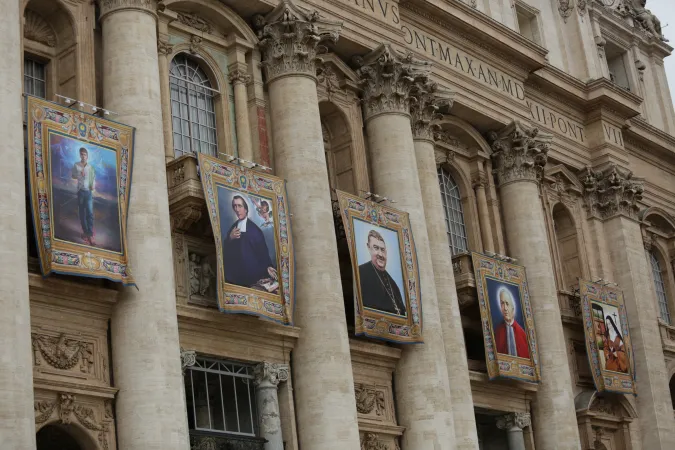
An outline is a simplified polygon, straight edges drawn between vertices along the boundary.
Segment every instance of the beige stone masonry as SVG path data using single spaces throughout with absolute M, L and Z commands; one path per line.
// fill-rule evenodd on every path
M 128 240 L 130 264 L 139 289 L 127 288 L 112 312 L 111 328 L 115 385 L 119 388 L 116 404 L 119 448 L 127 450 L 182 450 L 188 447 L 188 433 L 180 363 L 168 201 L 160 92 L 155 0 L 111 0 L 101 2 L 103 45 L 103 90 L 105 107 L 119 114 L 115 119 L 135 127 L 134 188 L 131 192 L 128 222 Z
M 296 295 L 295 323 L 302 331 L 293 353 L 293 365 L 299 445 L 304 450 L 355 450 L 360 448 L 353 379 L 348 340 L 328 177 L 325 161 L 316 87 L 315 68 L 316 45 L 325 38 L 337 39 L 339 24 L 321 22 L 316 14 L 304 12 L 289 2 L 283 1 L 264 19 L 265 25 L 259 33 L 268 83 L 275 166 L 278 175 L 286 179 L 289 200 L 293 208 L 292 229 L 295 246 L 296 273 L 295 277 Z
M 423 203 L 438 302 L 449 379 L 453 418 L 457 449 L 478 449 L 478 442 L 464 338 L 446 225 L 438 179 L 433 136 L 434 132 L 433 120 L 437 118 L 439 108 L 443 106 L 451 107 L 452 101 L 448 94 L 439 89 L 435 82 L 418 83 L 413 90 L 414 102 L 411 106 L 412 125 L 416 162 Z
M 402 438 L 403 450 L 435 450 L 455 448 L 454 429 L 446 357 L 428 235 L 422 194 L 418 175 L 409 113 L 410 91 L 414 81 L 427 82 L 428 65 L 395 51 L 385 43 L 364 57 L 358 73 L 363 79 L 364 112 L 372 167 L 373 191 L 396 201 L 394 206 L 409 213 L 416 246 L 423 306 L 424 344 L 404 347 L 395 375 L 397 410 L 401 425 L 407 428 Z
M 638 220 L 638 201 L 642 200 L 643 181 L 633 178 L 631 172 L 611 164 L 600 170 L 587 169 L 581 173 L 589 215 L 604 220 L 603 227 L 607 239 L 609 255 L 616 283 L 622 289 L 630 328 L 638 390 L 637 407 L 643 449 L 663 450 L 675 448 L 675 425 L 668 384 L 669 374 L 666 368 L 658 323 L 657 303 L 655 290 Z
M 33 419 L 33 379 L 32 374 L 30 324 L 28 293 L 26 214 L 25 201 L 25 178 L 22 117 L 22 74 L 21 19 L 19 2 L 14 0 L 0 0 L 0 31 L 0 131 L 2 141 L 0 148 L 0 188 L 4 194 L 0 202 L 0 291 L 0 434 L 1 446 L 10 450 L 30 450 L 35 448 L 35 429 Z
M 499 133 L 490 133 L 493 151 L 492 158 L 495 170 L 495 177 L 500 191 L 508 252 L 526 269 L 539 349 L 542 380 L 533 405 L 533 421 L 537 449 L 578 450 L 580 446 L 567 353 L 551 255 L 539 187 L 552 137 L 515 121 Z

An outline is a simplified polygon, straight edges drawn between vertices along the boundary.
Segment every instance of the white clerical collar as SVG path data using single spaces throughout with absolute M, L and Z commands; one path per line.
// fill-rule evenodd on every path
M 516 319 L 512 320 L 511 322 L 506 322 L 507 325 L 511 327 L 513 327 L 515 320 Z
M 237 223 L 237 228 L 238 228 L 240 232 L 246 232 L 247 218 L 246 218 L 244 219 L 243 219 L 238 222 Z

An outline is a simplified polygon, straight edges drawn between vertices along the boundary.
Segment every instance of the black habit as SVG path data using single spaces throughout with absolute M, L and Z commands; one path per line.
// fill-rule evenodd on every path
M 392 277 L 386 270 L 382 271 L 377 270 L 371 261 L 370 261 L 359 266 L 359 274 L 363 306 L 384 312 L 400 315 L 406 315 L 406 308 L 399 288 Z M 395 305 L 399 308 L 397 312 Z

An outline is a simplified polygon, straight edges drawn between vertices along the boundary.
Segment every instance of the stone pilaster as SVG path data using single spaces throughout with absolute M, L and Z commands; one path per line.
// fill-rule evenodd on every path
M 234 96 L 235 118 L 235 124 L 237 136 L 237 148 L 239 157 L 248 161 L 253 161 L 254 157 L 251 136 L 250 124 L 248 115 L 247 94 L 247 85 L 251 80 L 251 76 L 239 68 L 229 72 L 228 78 L 233 87 Z
M 172 250 L 166 177 L 165 156 L 158 59 L 157 27 L 154 0 L 102 0 L 101 5 L 103 52 L 103 94 L 105 107 L 118 113 L 115 120 L 136 127 L 133 188 L 131 192 L 127 230 L 130 261 L 139 289 L 126 289 L 114 308 L 111 321 L 112 353 L 115 386 L 119 389 L 116 401 L 116 416 L 119 447 L 128 450 L 151 450 L 188 448 L 188 433 L 180 363 L 175 293 L 173 280 Z
M 277 388 L 280 382 L 288 381 L 289 375 L 289 367 L 284 364 L 263 362 L 254 367 L 257 408 L 261 437 L 266 439 L 265 450 L 284 450 L 284 444 L 282 435 Z
M 292 221 L 296 266 L 296 301 L 295 324 L 303 330 L 293 353 L 295 403 L 299 443 L 304 450 L 352 450 L 360 448 L 353 378 L 336 242 L 328 176 L 324 153 L 317 94 L 314 61 L 317 45 L 323 37 L 335 39 L 340 25 L 319 20 L 318 14 L 305 12 L 287 1 L 283 1 L 264 18 L 257 19 L 264 66 L 267 73 L 275 167 L 277 174 L 287 180 L 287 190 L 290 202 L 296 206 Z
M 172 131 L 173 127 L 172 122 L 171 104 L 170 81 L 169 75 L 170 71 L 170 63 L 169 58 L 173 51 L 173 46 L 169 44 L 168 40 L 164 39 L 159 39 L 157 49 L 158 53 L 158 57 L 160 89 L 162 106 L 162 113 L 164 137 L 165 161 L 168 162 L 174 159 L 173 136 Z
M 507 433 L 508 446 L 509 450 L 526 450 L 523 433 L 523 429 L 531 425 L 530 413 L 511 413 L 498 417 L 496 424 L 498 428 L 506 431 Z
M 2 140 L 0 147 L 0 188 L 3 194 L 0 200 L 0 288 L 0 433 L 3 449 L 35 449 L 35 433 L 33 403 L 33 375 L 31 348 L 27 254 L 25 176 L 22 117 L 22 68 L 23 64 L 20 3 L 14 0 L 0 0 L 0 55 L 0 133 Z
M 477 203 L 477 205 L 482 242 L 484 251 L 489 252 L 494 252 L 494 246 L 490 223 L 489 210 L 487 199 L 486 191 L 489 185 L 486 174 L 483 172 L 476 174 L 472 181 L 472 186 L 475 192 Z
M 435 127 L 432 122 L 439 116 L 438 111 L 443 106 L 449 107 L 453 104 L 451 97 L 433 82 L 415 84 L 412 92 L 411 119 L 416 161 L 423 203 L 438 304 L 441 321 L 441 325 L 450 389 L 450 396 L 456 441 L 455 449 L 478 449 L 478 441 L 463 331 L 456 289 L 442 201 L 439 186 L 433 137 Z
M 603 221 L 603 228 L 607 241 L 611 243 L 608 247 L 615 282 L 622 289 L 630 328 L 638 387 L 637 407 L 643 449 L 663 450 L 675 447 L 675 428 L 668 384 L 668 374 L 664 359 L 658 323 L 657 298 L 638 218 L 638 201 L 642 199 L 643 180 L 633 178 L 631 172 L 614 165 L 609 165 L 601 170 L 585 169 L 578 175 L 583 184 L 587 210 L 590 215 Z
M 416 82 L 426 83 L 429 65 L 414 59 L 411 54 L 401 54 L 387 45 L 382 45 L 359 61 L 362 65 L 357 72 L 362 79 L 363 105 L 371 159 L 373 191 L 396 201 L 396 207 L 409 213 L 416 244 L 423 304 L 424 345 L 405 347 L 395 373 L 397 408 L 401 426 L 406 427 L 402 445 L 405 450 L 455 449 L 454 429 L 445 350 L 428 233 L 411 127 L 409 106 L 411 101 L 410 92 Z M 447 237 L 443 247 L 447 249 Z
M 514 122 L 499 133 L 490 133 L 494 174 L 499 187 L 507 245 L 510 255 L 526 268 L 539 348 L 542 379 L 533 407 L 536 447 L 544 449 L 553 448 L 560 450 L 578 450 L 580 445 L 567 352 L 561 318 L 545 219 L 539 191 L 539 184 L 552 137 L 518 122 Z

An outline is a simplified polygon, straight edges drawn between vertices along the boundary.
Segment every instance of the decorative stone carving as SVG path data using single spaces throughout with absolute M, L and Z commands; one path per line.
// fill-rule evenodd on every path
M 251 82 L 252 76 L 242 70 L 237 69 L 229 72 L 228 75 L 228 79 L 232 85 L 239 84 L 243 84 L 245 85 Z
M 316 66 L 318 46 L 321 41 L 337 41 L 342 24 L 321 19 L 317 11 L 310 12 L 296 6 L 289 0 L 282 0 L 276 8 L 265 17 L 258 16 L 254 17 L 254 25 L 258 30 L 259 44 L 262 50 L 264 57 L 262 64 L 265 69 L 268 82 L 285 75 L 297 74 L 316 77 Z
M 361 441 L 361 450 L 395 450 L 395 446 L 391 447 L 380 441 L 376 433 L 367 432 L 362 435 Z
M 186 206 L 186 207 L 170 215 L 170 222 L 172 231 L 185 232 L 196 222 L 202 217 L 202 211 L 201 207 L 191 206 Z
M 318 83 L 324 87 L 327 93 L 329 100 L 332 99 L 333 94 L 337 92 L 344 92 L 340 85 L 340 79 L 335 71 L 331 65 L 325 64 L 318 64 L 316 71 L 317 79 Z
M 169 44 L 169 42 L 164 40 L 158 39 L 158 53 L 161 55 L 170 55 L 173 51 L 173 46 Z
M 74 339 L 70 339 L 63 333 L 56 337 L 32 333 L 32 343 L 35 356 L 35 365 L 39 366 L 42 359 L 54 368 L 62 370 L 70 370 L 79 363 L 81 372 L 86 373 L 92 373 L 94 362 L 94 351 L 92 343 Z
M 636 67 L 638 71 L 640 81 L 644 81 L 644 73 L 647 67 L 645 63 L 638 59 L 635 62 Z
M 541 180 L 552 138 L 549 134 L 543 133 L 537 128 L 531 127 L 518 121 L 515 121 L 499 133 L 493 132 L 488 133 L 488 138 L 491 142 L 493 151 L 492 157 L 497 184 L 501 186 L 512 181 L 533 181 L 537 183 Z
M 212 32 L 212 27 L 208 22 L 197 15 L 188 13 L 177 13 L 178 19 L 183 24 L 200 31 L 209 34 Z
M 622 215 L 637 220 L 639 209 L 638 202 L 642 199 L 643 187 L 643 180 L 634 178 L 631 171 L 620 168 L 614 164 L 610 164 L 605 168 L 596 172 L 588 166 L 580 172 L 578 176 L 584 186 L 584 199 L 590 216 L 602 219 L 607 219 L 617 215 Z
M 529 413 L 511 413 L 498 417 L 496 424 L 499 429 L 505 430 L 509 430 L 515 428 L 523 429 L 531 425 L 531 417 Z
M 629 14 L 633 17 L 636 24 L 641 26 L 642 29 L 647 32 L 650 37 L 662 40 L 662 41 L 666 42 L 668 41 L 663 34 L 661 23 L 659 19 L 649 10 L 645 8 L 647 0 L 631 0 L 627 3 Z
M 100 17 L 101 19 L 106 15 L 119 10 L 125 10 L 134 9 L 141 10 L 155 14 L 156 14 L 158 8 L 158 4 L 157 0 L 99 0 L 100 10 Z
M 203 40 L 202 38 L 196 35 L 192 35 L 190 39 L 190 43 L 189 52 L 192 54 L 198 54 L 201 50 L 201 44 Z
M 214 285 L 216 273 L 206 257 L 203 257 L 194 253 L 189 253 L 189 279 L 190 295 L 198 295 L 205 297 L 211 293 L 210 287 Z
M 646 251 L 651 251 L 657 238 L 655 233 L 650 232 L 643 230 L 643 244 Z
M 181 363 L 181 367 L 183 374 L 184 374 L 187 367 L 193 367 L 196 363 L 196 352 L 193 350 L 185 350 L 181 347 L 180 352 Z
M 434 136 L 439 126 L 432 125 L 432 121 L 443 118 L 437 111 L 442 107 L 452 107 L 453 101 L 450 92 L 443 89 L 435 82 L 428 80 L 421 82 L 415 83 L 411 91 L 411 101 L 410 108 L 413 137 L 416 139 L 434 140 Z
M 430 69 L 430 63 L 414 59 L 412 52 L 403 53 L 395 50 L 388 44 L 381 44 L 380 46 L 365 56 L 356 58 L 355 62 L 359 67 L 356 73 L 360 79 L 363 91 L 363 107 L 365 121 L 381 113 L 391 113 L 410 114 L 411 90 L 416 83 L 423 84 L 427 82 Z
M 596 397 L 596 398 L 591 407 L 591 411 L 603 413 L 612 416 L 616 416 L 616 409 L 614 405 L 609 401 L 602 397 Z
M 197 445 L 193 446 L 191 450 L 218 450 L 217 442 L 215 438 L 211 437 L 203 437 L 199 440 Z
M 38 14 L 30 10 L 26 10 L 24 16 L 24 38 L 32 40 L 41 43 L 50 47 L 56 47 L 56 34 L 50 24 L 46 21 Z
M 271 385 L 276 387 L 281 382 L 287 381 L 289 377 L 289 367 L 285 364 L 262 362 L 254 367 L 254 382 L 256 386 L 260 386 L 264 384 Z
M 583 17 L 586 13 L 588 9 L 588 1 L 586 0 L 578 0 L 577 3 L 577 8 L 578 14 Z
M 367 387 L 363 384 L 356 383 L 355 386 L 355 392 L 356 404 L 358 413 L 365 414 L 370 414 L 375 413 L 376 416 L 383 416 L 385 413 L 385 395 L 383 391 Z
M 51 416 L 58 403 L 59 402 L 39 401 L 34 401 L 35 423 L 38 425 L 43 423 L 47 421 Z
M 434 151 L 435 156 L 435 160 L 437 167 L 448 163 L 453 160 L 455 156 L 455 152 L 449 149 L 436 147 Z
M 595 36 L 594 39 L 598 52 L 599 58 L 604 59 L 605 57 L 605 47 L 607 42 L 605 38 L 601 36 Z
M 573 0 L 558 0 L 558 11 L 566 24 L 567 20 L 570 16 L 574 8 L 574 5 Z

